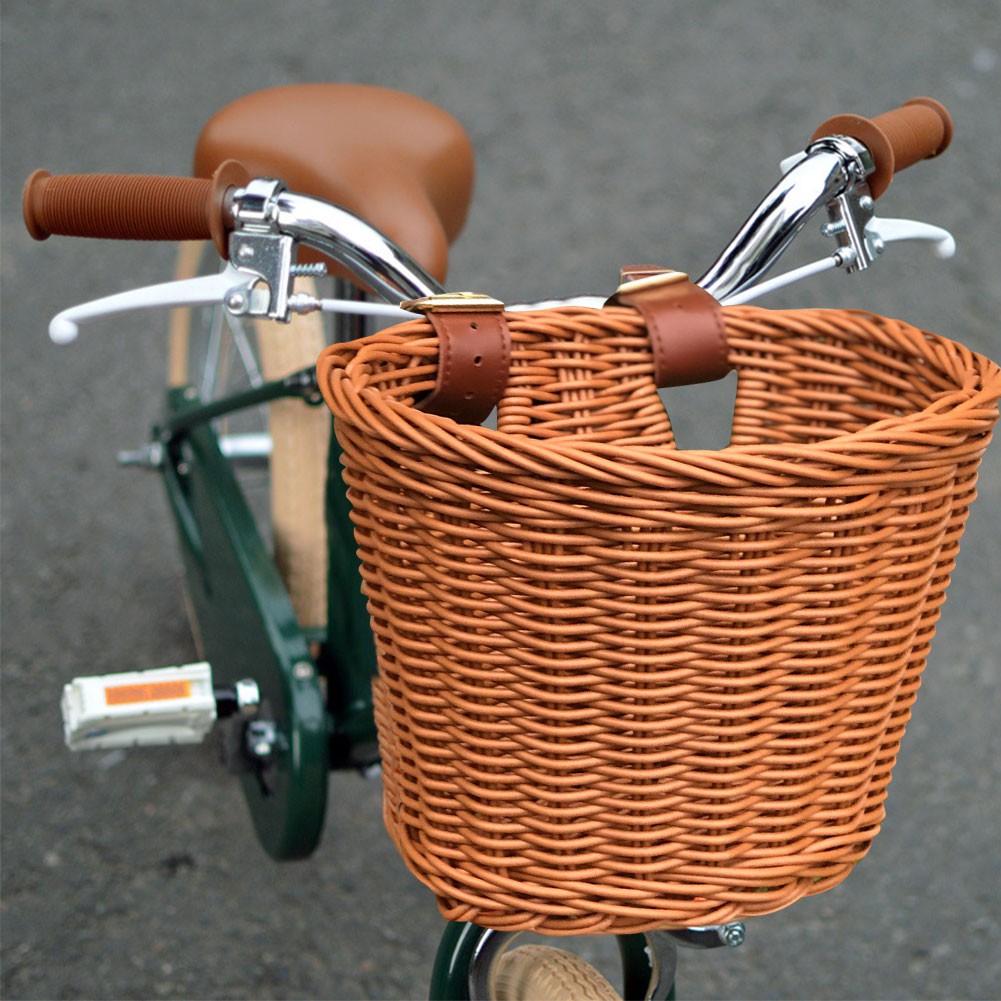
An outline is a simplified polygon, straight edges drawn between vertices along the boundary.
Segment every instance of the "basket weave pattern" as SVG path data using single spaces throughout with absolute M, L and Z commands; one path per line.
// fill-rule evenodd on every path
M 495 430 L 461 425 L 410 406 L 435 383 L 436 340 L 422 319 L 325 353 L 319 364 L 323 393 L 336 416 L 380 665 L 376 694 L 388 827 L 407 865 L 434 891 L 445 916 L 493 927 L 570 934 L 712 924 L 771 911 L 839 883 L 866 852 L 882 821 L 886 788 L 919 683 L 1001 395 L 1001 369 L 960 346 L 897 321 L 846 311 L 776 312 L 743 306 L 725 310 L 731 363 L 739 373 L 731 446 L 718 451 L 679 450 L 652 380 L 649 342 L 635 312 L 624 308 L 510 314 L 512 371 Z

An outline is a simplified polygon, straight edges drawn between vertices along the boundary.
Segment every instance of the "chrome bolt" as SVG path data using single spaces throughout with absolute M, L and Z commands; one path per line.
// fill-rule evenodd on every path
M 725 924 L 719 930 L 720 937 L 725 945 L 732 948 L 740 946 L 745 941 L 745 927 L 743 923 L 738 921 Z
M 266 758 L 270 756 L 274 749 L 276 738 L 276 728 L 273 722 L 266 720 L 255 720 L 248 723 L 246 729 L 246 743 L 247 749 L 251 756 L 257 758 Z
M 305 661 L 298 661 L 293 667 L 293 676 L 298 680 L 307 680 L 313 677 L 315 672 L 312 663 Z
M 247 295 L 243 290 L 237 289 L 228 292 L 224 301 L 227 309 L 232 313 L 236 315 L 243 315 L 249 307 L 249 299 Z
M 240 711 L 250 714 L 256 712 L 261 700 L 259 687 L 253 679 L 240 679 L 235 684 L 236 702 Z
M 255 255 L 255 250 L 252 245 L 245 243 L 239 246 L 237 253 L 240 260 L 245 261 L 251 260 Z
M 117 454 L 117 463 L 122 466 L 135 466 L 150 469 L 158 469 L 162 467 L 164 458 L 164 449 L 162 444 L 158 442 L 145 443 L 140 449 L 131 451 L 122 451 Z
M 295 264 L 291 266 L 290 272 L 292 276 L 303 277 L 324 277 L 327 273 L 327 267 L 325 263 L 320 262 L 315 263 Z

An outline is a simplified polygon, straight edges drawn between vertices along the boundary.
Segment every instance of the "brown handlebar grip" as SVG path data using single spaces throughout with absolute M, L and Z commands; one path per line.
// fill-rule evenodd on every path
M 869 149 L 875 164 L 875 170 L 868 180 L 874 197 L 879 197 L 891 183 L 894 173 L 924 159 L 937 156 L 947 148 L 952 139 L 953 127 L 951 116 L 944 106 L 931 98 L 919 97 L 907 102 L 900 107 L 871 119 L 852 114 L 839 115 L 825 121 L 813 134 L 812 140 L 831 135 L 846 135 L 859 141 Z
M 23 190 L 22 205 L 25 224 L 30 234 L 39 241 L 53 234 L 109 239 L 174 241 L 212 239 L 221 255 L 227 257 L 227 233 L 232 227 L 231 212 L 225 195 L 231 188 L 244 186 L 249 178 L 247 171 L 234 160 L 221 164 L 211 179 L 138 175 L 51 175 L 45 170 L 36 170 L 28 179 Z

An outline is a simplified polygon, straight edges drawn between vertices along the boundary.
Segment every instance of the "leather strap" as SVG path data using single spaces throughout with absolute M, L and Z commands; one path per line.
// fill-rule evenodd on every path
M 451 293 L 405 302 L 402 307 L 427 315 L 438 337 L 439 347 L 439 363 L 435 389 L 417 405 L 421 411 L 449 418 L 461 423 L 478 424 L 483 423 L 503 394 L 510 370 L 511 340 L 502 302 L 472 293 Z
M 717 380 L 727 375 L 730 369 L 721 305 L 711 295 L 696 285 L 683 273 L 650 266 L 636 266 L 622 269 L 622 284 L 607 304 L 627 305 L 637 309 L 644 318 L 653 347 L 655 383 L 659 387 L 679 386 Z

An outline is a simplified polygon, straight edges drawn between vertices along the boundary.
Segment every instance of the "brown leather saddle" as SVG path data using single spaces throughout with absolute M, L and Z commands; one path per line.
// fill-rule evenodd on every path
M 225 106 L 208 121 L 196 142 L 194 175 L 207 178 L 226 159 L 240 160 L 254 176 L 278 177 L 293 191 L 318 197 L 354 212 L 394 240 L 433 276 L 443 282 L 447 272 L 449 247 L 463 228 L 472 191 L 474 163 L 472 146 L 461 124 L 447 112 L 417 97 L 378 87 L 352 84 L 318 83 L 283 86 L 252 93 Z

